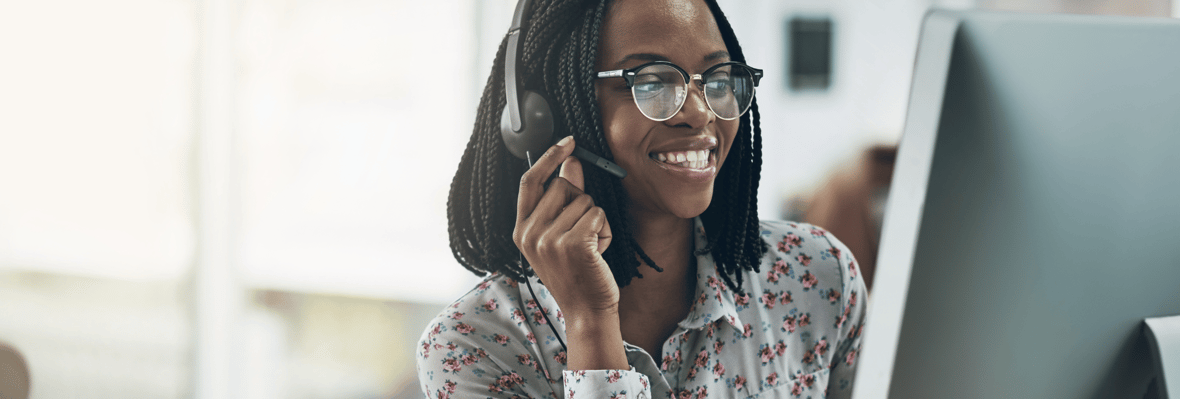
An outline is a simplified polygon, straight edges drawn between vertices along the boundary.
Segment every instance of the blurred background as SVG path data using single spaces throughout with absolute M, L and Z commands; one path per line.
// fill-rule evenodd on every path
M 419 398 L 413 348 L 428 320 L 475 284 L 476 277 L 457 265 L 447 247 L 445 207 L 448 186 L 466 140 L 494 52 L 511 19 L 514 0 L 108 0 L 0 1 L 0 343 L 16 348 L 29 366 L 32 398 Z M 1180 17 L 1180 0 L 721 0 L 752 65 L 767 70 L 758 93 L 766 145 L 759 207 L 762 217 L 806 220 L 831 229 L 854 250 L 869 278 L 896 144 L 901 132 L 921 17 L 930 7 Z

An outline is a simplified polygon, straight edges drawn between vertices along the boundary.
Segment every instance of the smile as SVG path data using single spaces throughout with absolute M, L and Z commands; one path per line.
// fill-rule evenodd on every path
M 720 161 L 715 149 L 680 151 L 650 153 L 649 157 L 653 163 L 675 180 L 692 184 L 708 184 L 713 180 L 719 168 Z
M 658 162 L 669 165 L 692 169 L 704 169 L 710 166 L 712 159 L 713 151 L 709 150 L 693 150 L 691 151 L 678 151 L 670 152 L 650 153 L 649 157 Z

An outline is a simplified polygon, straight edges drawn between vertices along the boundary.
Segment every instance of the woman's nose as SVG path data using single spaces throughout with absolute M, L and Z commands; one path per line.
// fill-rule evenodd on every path
M 689 91 L 686 96 L 685 102 L 678 113 L 674 117 L 667 120 L 666 122 L 674 126 L 676 125 L 685 124 L 693 128 L 700 128 L 714 121 L 715 116 L 708 104 L 705 98 L 703 81 L 699 75 L 693 75 L 689 85 Z

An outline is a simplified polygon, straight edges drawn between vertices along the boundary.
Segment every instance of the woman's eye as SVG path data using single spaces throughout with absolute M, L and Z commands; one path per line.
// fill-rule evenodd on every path
M 656 81 L 652 82 L 646 82 L 636 81 L 632 89 L 637 96 L 651 96 L 659 94 L 664 88 L 664 83 Z
M 706 85 L 708 89 L 713 90 L 729 90 L 731 86 L 729 79 L 725 79 L 719 80 L 715 79 L 710 81 Z

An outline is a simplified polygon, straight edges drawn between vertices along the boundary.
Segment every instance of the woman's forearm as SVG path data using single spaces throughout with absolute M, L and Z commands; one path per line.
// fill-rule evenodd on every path
M 620 322 L 617 311 L 611 312 L 607 311 L 593 314 L 567 314 L 565 319 L 569 353 L 568 357 L 567 370 L 629 370 L 630 366 L 626 358 L 620 326 Z

